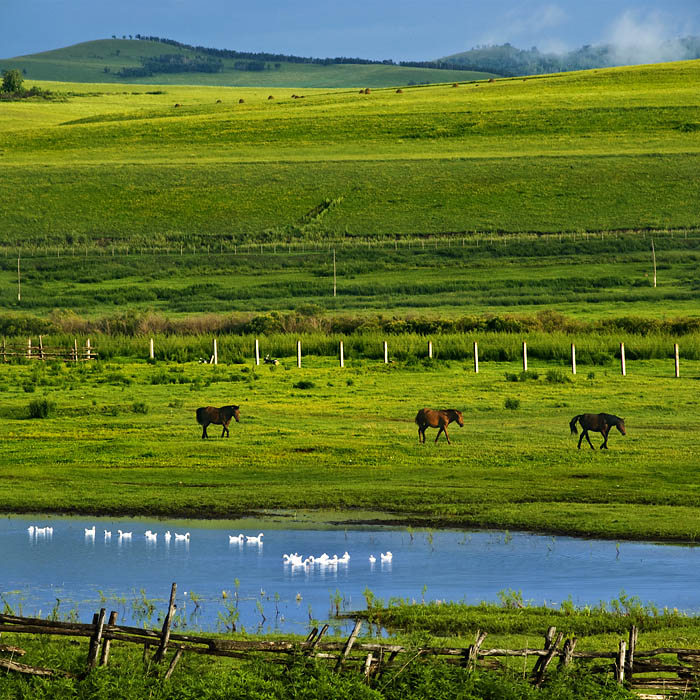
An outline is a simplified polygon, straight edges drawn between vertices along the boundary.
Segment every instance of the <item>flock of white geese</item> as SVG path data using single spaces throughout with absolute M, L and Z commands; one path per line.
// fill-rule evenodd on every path
M 342 556 L 335 554 L 331 557 L 325 552 L 319 556 L 310 555 L 305 557 L 296 552 L 292 554 L 283 554 L 283 565 L 298 568 L 310 569 L 315 567 L 330 568 L 346 565 L 350 562 L 350 555 L 346 550 Z M 261 531 L 258 535 L 246 535 L 242 533 L 235 535 L 228 535 L 229 545 L 239 544 L 257 545 L 262 548 L 264 535 Z M 31 538 L 53 537 L 53 526 L 44 526 L 30 525 L 27 529 Z M 163 540 L 167 546 L 173 539 L 175 542 L 190 543 L 190 532 L 183 533 L 171 532 L 167 530 L 163 535 Z M 132 541 L 133 531 L 116 530 L 118 542 Z M 147 529 L 144 534 L 146 542 L 153 544 L 157 544 L 159 533 Z M 95 540 L 98 530 L 94 524 L 91 528 L 84 528 L 85 540 Z M 394 559 L 391 550 L 380 554 L 380 561 L 384 564 L 389 563 Z M 112 541 L 112 530 L 103 529 L 104 541 Z M 372 554 L 368 556 L 370 565 L 375 564 L 377 560 L 376 556 Z

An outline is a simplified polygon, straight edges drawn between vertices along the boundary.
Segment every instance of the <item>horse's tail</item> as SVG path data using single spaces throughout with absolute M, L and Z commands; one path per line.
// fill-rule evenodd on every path
M 198 408 L 196 411 L 196 416 L 197 422 L 201 425 L 203 425 L 204 419 L 204 415 L 205 409 L 203 408 Z
M 574 435 L 578 434 L 577 431 L 576 425 L 577 421 L 581 418 L 581 415 L 576 415 L 570 422 L 570 426 L 571 434 L 575 434 Z

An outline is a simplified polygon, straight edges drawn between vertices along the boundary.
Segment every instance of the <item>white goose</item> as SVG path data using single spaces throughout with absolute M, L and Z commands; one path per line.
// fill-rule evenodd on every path
M 171 534 L 169 530 L 164 533 L 164 537 L 166 544 L 169 544 L 171 539 Z
M 393 559 L 393 555 L 391 551 L 387 551 L 386 553 L 381 553 L 380 555 L 382 563 L 383 562 L 389 562 Z
M 174 533 L 175 541 L 185 541 L 189 542 L 190 537 L 190 533 L 188 532 L 184 534 Z
M 117 530 L 120 541 L 122 539 L 131 539 L 132 535 L 132 532 L 124 532 L 120 529 Z
M 258 536 L 246 536 L 246 542 L 249 544 L 262 544 L 262 539 L 264 535 L 265 534 L 261 532 Z
M 376 557 L 373 555 L 369 555 L 369 560 L 370 564 L 372 564 L 376 563 Z
M 157 541 L 158 533 L 154 533 L 149 530 L 145 533 L 146 539 L 149 542 L 156 543 Z
M 245 540 L 245 535 L 241 534 L 238 535 L 229 535 L 229 542 L 230 544 L 241 543 Z
M 110 530 L 105 529 L 104 532 L 104 536 L 105 540 L 110 539 L 111 539 L 112 533 Z

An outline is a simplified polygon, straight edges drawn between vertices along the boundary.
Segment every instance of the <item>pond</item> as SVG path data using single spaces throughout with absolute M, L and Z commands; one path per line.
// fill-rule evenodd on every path
M 261 544 L 230 539 L 232 535 L 258 536 L 260 520 L 210 524 L 205 521 L 123 520 L 14 516 L 0 519 L 0 590 L 2 606 L 16 614 L 48 616 L 57 605 L 59 616 L 76 615 L 85 622 L 101 607 L 116 611 L 124 624 L 156 624 L 166 610 L 172 581 L 178 583 L 178 627 L 193 630 L 227 631 L 232 622 L 250 632 L 277 631 L 306 634 L 312 621 L 327 620 L 333 612 L 366 609 L 365 591 L 381 599 L 400 598 L 415 601 L 497 602 L 502 591 L 519 591 L 525 601 L 554 606 L 569 598 L 578 606 L 616 599 L 622 591 L 643 601 L 692 613 L 700 611 L 700 591 L 696 584 L 700 553 L 699 548 L 640 543 L 591 540 L 491 531 L 416 530 L 390 527 L 317 529 L 285 529 L 265 527 Z M 338 557 L 337 563 L 296 565 L 283 557 L 296 553 L 302 558 Z M 337 622 L 337 631 L 347 631 L 347 622 Z M 380 557 L 390 550 L 391 560 Z M 133 533 L 119 538 L 118 531 Z M 95 527 L 95 535 L 84 532 Z M 145 536 L 148 529 L 157 537 Z M 188 533 L 188 539 L 175 538 Z

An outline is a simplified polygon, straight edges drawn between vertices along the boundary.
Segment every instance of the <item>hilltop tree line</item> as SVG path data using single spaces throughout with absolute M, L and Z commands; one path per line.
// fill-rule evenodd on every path
M 157 42 L 194 52 L 199 58 L 179 64 L 172 58 L 144 59 L 152 64 L 150 68 L 152 72 L 178 72 L 189 71 L 216 72 L 223 69 L 221 61 L 227 59 L 235 59 L 234 69 L 239 70 L 257 71 L 279 69 L 281 63 L 328 65 L 343 64 L 376 65 L 396 65 L 409 67 L 486 72 L 509 77 L 581 70 L 664 60 L 688 60 L 700 58 L 700 37 L 690 36 L 667 42 L 659 46 L 653 56 L 623 52 L 613 45 L 587 45 L 564 54 L 544 53 L 533 47 L 529 49 L 520 49 L 509 44 L 479 46 L 468 51 L 432 61 L 411 61 L 375 60 L 352 57 L 317 58 L 262 52 L 244 52 L 190 45 L 166 38 L 136 34 L 132 36 L 137 40 Z M 128 77 L 134 74 L 130 71 L 146 71 L 150 69 L 144 65 L 142 69 L 125 69 L 120 75 Z M 208 56 L 213 62 L 205 62 Z

